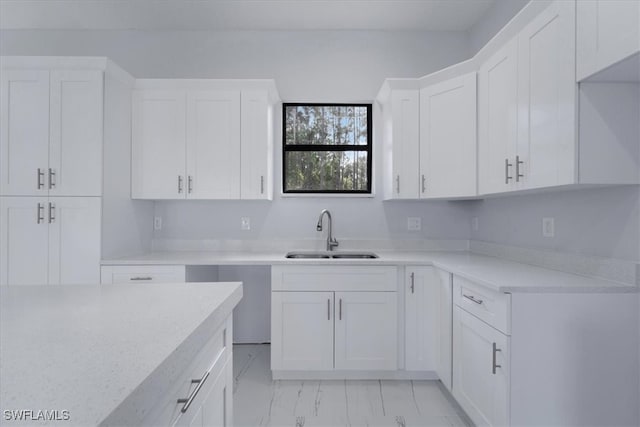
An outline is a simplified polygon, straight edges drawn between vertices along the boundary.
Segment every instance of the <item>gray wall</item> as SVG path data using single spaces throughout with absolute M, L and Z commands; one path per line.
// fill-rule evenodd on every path
M 486 11 L 484 15 L 469 31 L 469 40 L 471 53 L 475 53 L 479 50 L 512 18 L 531 0 L 495 0 L 495 3 Z

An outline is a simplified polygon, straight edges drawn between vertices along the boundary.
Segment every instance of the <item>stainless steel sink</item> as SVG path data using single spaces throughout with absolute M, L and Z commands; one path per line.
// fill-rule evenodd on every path
M 286 258 L 291 259 L 328 259 L 332 258 L 337 259 L 374 259 L 379 257 L 375 253 L 369 252 L 343 251 L 293 251 L 286 254 Z

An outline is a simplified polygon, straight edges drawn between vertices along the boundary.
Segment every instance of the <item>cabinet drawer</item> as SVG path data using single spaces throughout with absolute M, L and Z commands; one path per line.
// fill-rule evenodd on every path
M 490 325 L 506 334 L 510 334 L 510 316 L 511 298 L 510 294 L 499 293 L 482 286 L 476 284 L 464 278 L 455 275 L 453 276 L 454 300 L 454 304 L 477 317 Z
M 142 283 L 162 283 L 185 282 L 186 276 L 186 270 L 184 265 L 128 265 L 124 266 L 103 266 L 101 270 L 101 284 Z
M 167 391 L 162 399 L 157 403 L 147 419 L 148 423 L 144 425 L 172 425 L 181 417 L 185 416 L 189 417 L 192 412 L 196 412 L 204 399 L 210 386 L 218 378 L 232 356 L 232 349 L 231 345 L 232 333 L 231 318 L 229 318 L 216 333 L 204 346 L 184 371 L 178 375 L 175 383 L 172 388 Z M 193 401 L 183 414 L 182 410 L 186 403 L 178 403 L 178 399 L 186 399 L 193 394 Z M 201 380 L 205 379 L 197 393 L 196 392 L 199 383 L 195 383 L 191 380 Z
M 272 266 L 272 291 L 397 291 L 397 268 L 388 266 L 338 266 L 334 265 L 320 266 Z

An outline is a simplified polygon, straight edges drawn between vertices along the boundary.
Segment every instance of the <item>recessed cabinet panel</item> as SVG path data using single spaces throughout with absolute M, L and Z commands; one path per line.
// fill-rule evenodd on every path
M 454 339 L 453 394 L 457 401 L 472 419 L 476 425 L 503 426 L 509 425 L 509 338 L 459 307 L 454 307 Z
M 152 91 L 146 90 L 133 92 L 133 111 L 132 132 L 133 138 L 132 163 L 133 167 L 132 180 L 132 198 L 171 199 L 184 198 L 186 193 L 185 154 L 185 139 L 186 101 L 184 91 Z
M 476 101 L 476 72 L 422 89 L 420 93 L 420 198 L 462 197 L 475 196 L 477 192 L 476 161 L 477 152 Z
M 188 198 L 203 199 L 238 199 L 240 195 L 240 91 L 198 91 L 187 93 L 186 151 L 187 161 L 186 193 Z
M 45 284 L 49 283 L 48 276 L 49 226 L 47 216 L 48 199 L 37 197 L 0 197 L 0 285 L 22 285 Z
M 582 80 L 640 51 L 640 3 L 636 0 L 590 0 L 590 1 L 576 1 L 577 19 L 577 81 Z M 636 69 L 636 80 L 638 75 Z
M 50 197 L 47 212 L 49 227 L 49 284 L 100 284 L 100 257 L 101 209 L 101 199 L 97 197 Z
M 50 196 L 100 196 L 102 192 L 102 146 L 103 124 L 103 71 L 53 70 L 50 75 L 50 146 L 48 180 Z
M 517 111 L 517 65 L 517 39 L 513 39 L 481 66 L 478 75 L 478 98 L 479 120 L 478 126 L 479 138 L 479 193 L 484 194 L 508 191 L 513 180 L 515 171 L 513 162 L 516 146 L 518 116 Z
M 518 40 L 518 80 L 519 114 L 516 158 L 511 158 L 513 165 L 513 180 L 518 188 L 527 189 L 570 184 L 575 182 L 575 112 L 576 96 L 575 69 L 575 5 L 568 1 L 556 1 L 521 31 Z
M 333 359 L 334 297 L 333 292 L 272 292 L 272 324 L 271 366 L 272 370 L 333 370 Z
M 241 98 L 241 181 L 241 199 L 272 199 L 272 186 L 271 171 L 273 159 L 273 109 L 268 100 L 268 95 L 266 91 L 242 91 Z
M 437 278 L 432 267 L 407 267 L 405 276 L 405 366 L 408 371 L 432 371 L 436 369 L 435 363 L 436 349 L 434 345 L 436 341 L 436 317 L 438 309 L 438 289 Z
M 392 164 L 391 185 L 392 191 L 391 198 L 410 199 L 418 198 L 419 152 L 419 92 L 415 90 L 394 90 L 391 95 L 392 123 L 391 141 L 392 147 Z
M 335 369 L 350 370 L 397 370 L 397 303 L 396 292 L 335 292 L 335 299 L 336 314 L 335 319 Z
M 49 72 L 41 70 L 3 70 L 0 74 L 1 83 L 0 96 L 0 195 L 14 195 L 35 196 L 48 194 L 48 185 L 46 181 L 49 158 Z

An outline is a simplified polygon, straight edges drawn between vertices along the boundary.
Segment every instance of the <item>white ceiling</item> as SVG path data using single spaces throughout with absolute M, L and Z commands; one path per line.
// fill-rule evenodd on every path
M 412 31 L 465 31 L 470 29 L 496 0 L 0 0 L 0 29 L 96 29 L 119 30 L 133 29 L 148 30 L 373 30 Z

